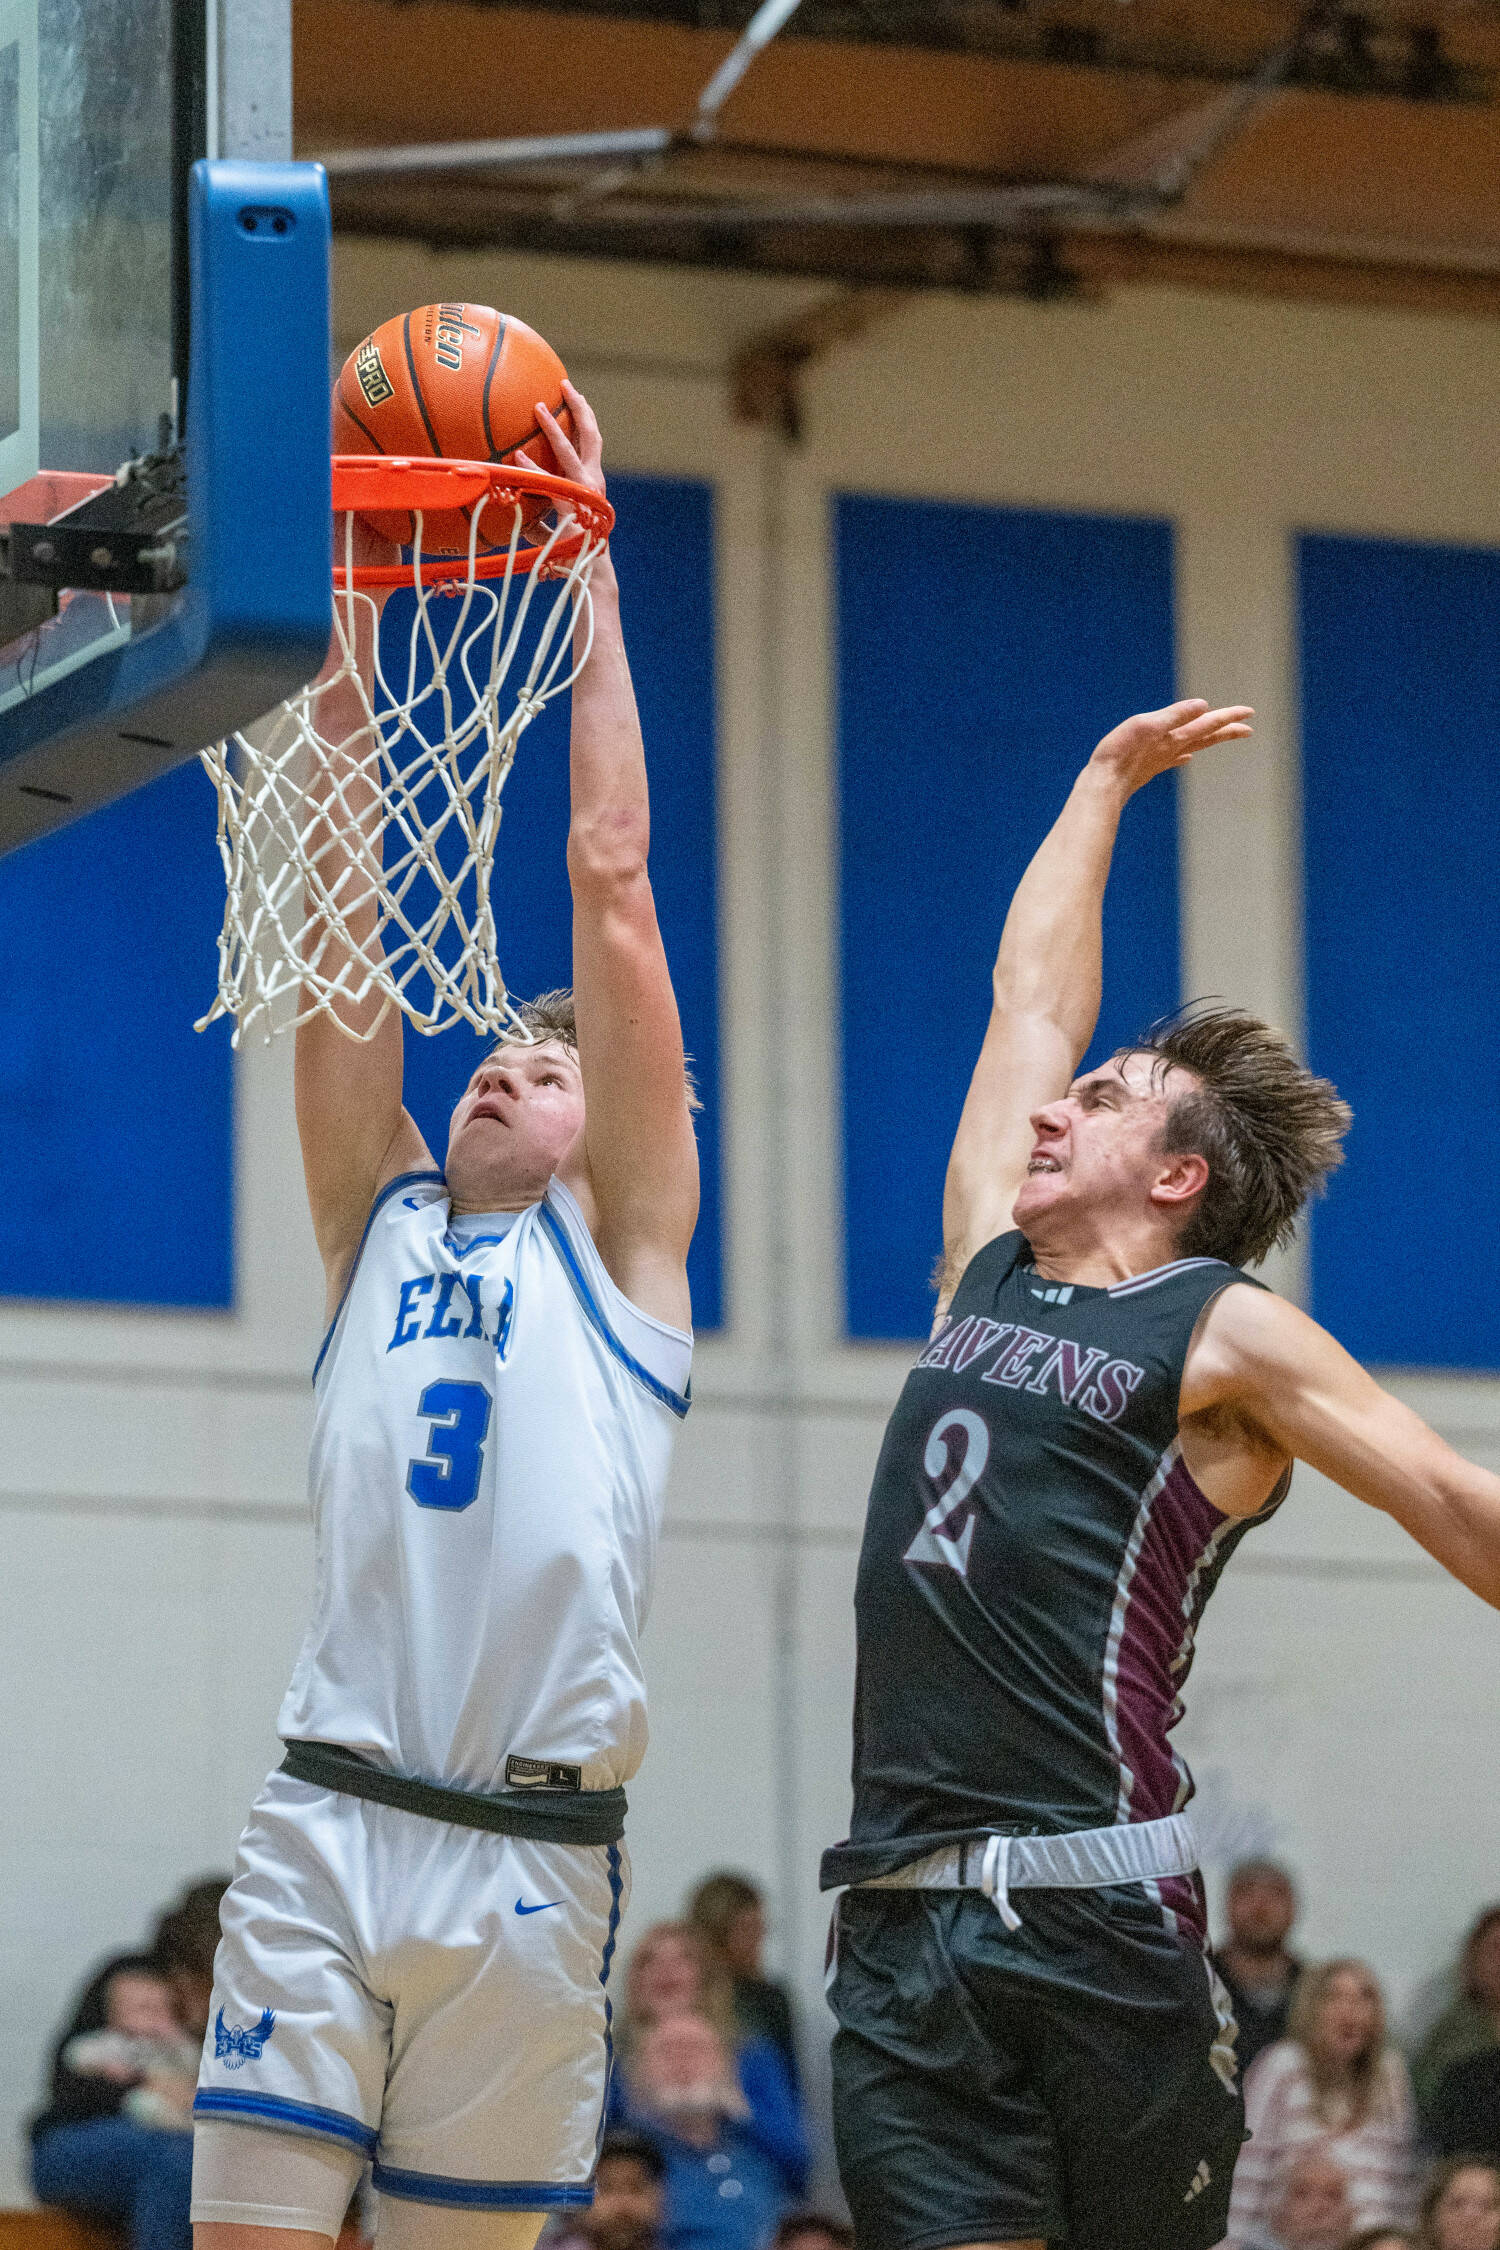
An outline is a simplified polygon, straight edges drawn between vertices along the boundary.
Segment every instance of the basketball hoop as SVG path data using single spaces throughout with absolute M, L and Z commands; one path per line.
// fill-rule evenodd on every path
M 350 1037 L 369 1039 L 395 1006 L 426 1036 L 463 1021 L 482 1034 L 520 1033 L 496 956 L 490 886 L 504 787 L 520 736 L 538 711 L 576 679 L 592 635 L 587 581 L 615 520 L 602 496 L 554 474 L 502 463 L 336 455 L 335 637 L 329 668 L 259 725 L 201 754 L 219 795 L 218 845 L 228 884 L 216 1001 L 196 1027 L 230 1016 L 234 1043 L 254 1024 L 264 1037 L 328 1013 Z M 355 562 L 354 518 L 369 513 L 410 515 L 411 559 L 383 564 Z M 377 590 L 412 588 L 416 607 L 400 663 L 381 659 Z M 468 553 L 424 553 L 423 519 L 468 513 Z M 340 1011 L 377 993 L 382 1005 L 364 1032 L 352 1032 Z M 572 660 L 574 613 L 584 609 L 583 653 Z M 374 650 L 367 678 L 356 656 L 361 644 Z M 319 728 L 331 709 L 340 713 L 337 735 Z M 347 732 L 353 695 L 361 719 Z

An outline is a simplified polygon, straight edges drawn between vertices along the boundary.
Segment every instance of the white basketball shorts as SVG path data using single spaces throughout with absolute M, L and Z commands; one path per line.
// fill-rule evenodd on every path
M 466 1829 L 272 1774 L 254 1805 L 224 1902 L 212 2008 L 194 2115 L 328 2137 L 369 2155 L 381 2194 L 461 2208 L 543 2212 L 588 2205 L 608 2083 L 610 2048 L 608 1982 L 630 1878 L 624 1847 L 546 1843 Z

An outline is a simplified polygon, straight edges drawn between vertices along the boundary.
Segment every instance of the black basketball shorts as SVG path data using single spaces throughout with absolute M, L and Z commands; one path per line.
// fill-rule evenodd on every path
M 840 2170 L 861 2250 L 943 2250 L 946 2245 L 1039 2240 L 1071 2250 L 1211 2250 L 1225 2235 L 1234 2162 L 1245 2133 L 1228 2006 L 1195 1933 L 1178 1927 L 1140 1883 L 1087 1891 L 1025 1890 L 1012 1898 L 1024 1924 L 1011 1933 L 982 1892 L 852 1889 L 837 1904 L 831 2002 L 839 2026 L 833 2044 L 835 2133 Z

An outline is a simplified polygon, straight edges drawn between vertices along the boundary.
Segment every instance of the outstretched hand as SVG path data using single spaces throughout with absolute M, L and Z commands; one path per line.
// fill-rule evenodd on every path
M 1248 738 L 1252 733 L 1253 708 L 1235 705 L 1211 710 L 1203 699 L 1192 697 L 1157 711 L 1131 716 L 1105 736 L 1092 753 L 1090 765 L 1111 775 L 1129 796 L 1167 769 L 1188 765 L 1200 751 L 1220 743 Z
M 597 417 L 582 393 L 569 381 L 564 379 L 563 396 L 570 413 L 572 432 L 571 437 L 555 414 L 541 401 L 536 408 L 538 423 L 546 436 L 557 464 L 558 473 L 604 497 L 606 488 L 602 462 L 602 439 Z

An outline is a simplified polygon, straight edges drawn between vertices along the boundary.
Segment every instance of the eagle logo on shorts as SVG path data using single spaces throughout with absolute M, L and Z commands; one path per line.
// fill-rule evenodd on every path
M 261 2058 L 266 2043 L 272 2035 L 275 2023 L 275 2012 L 267 2007 L 254 2027 L 227 2026 L 221 2006 L 215 2021 L 215 2059 L 223 2062 L 228 2069 L 236 2069 Z

